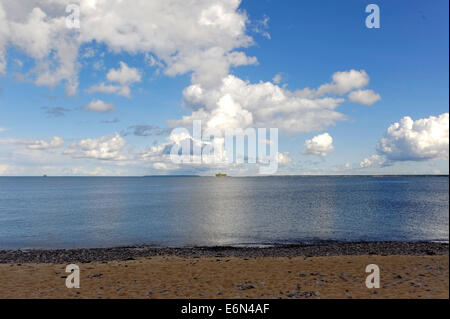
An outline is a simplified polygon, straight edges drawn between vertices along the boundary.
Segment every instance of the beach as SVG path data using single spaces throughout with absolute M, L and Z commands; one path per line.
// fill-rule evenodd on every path
M 148 246 L 138 246 L 114 248 L 63 250 L 16 250 L 0 251 L 0 298 L 201 298 L 261 298 L 265 299 L 282 298 L 294 299 L 333 298 L 449 298 L 449 268 L 448 243 L 367 242 L 363 243 L 326 243 L 322 244 L 256 247 L 159 248 Z M 80 288 L 67 289 L 65 285 L 67 274 L 64 269 L 70 262 L 80 266 Z M 380 288 L 367 289 L 365 282 L 368 275 L 365 271 L 368 264 L 377 264 L 380 270 Z

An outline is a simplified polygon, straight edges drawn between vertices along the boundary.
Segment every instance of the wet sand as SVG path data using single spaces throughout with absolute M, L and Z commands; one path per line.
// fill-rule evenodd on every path
M 169 249 L 146 251 L 145 256 L 128 256 L 124 251 L 142 252 L 145 248 L 119 248 L 122 258 L 108 259 L 115 254 L 102 252 L 97 259 L 90 250 L 64 251 L 31 251 L 27 252 L 17 251 L 0 252 L 0 298 L 270 298 L 422 298 L 449 298 L 449 267 L 448 244 L 438 244 L 434 246 L 411 245 L 400 254 L 390 254 L 400 244 L 395 244 L 386 251 L 379 250 L 377 254 L 361 254 L 369 246 L 362 244 L 358 246 L 346 246 L 342 254 L 343 246 L 337 249 L 328 245 L 313 248 L 304 246 L 274 247 L 265 249 L 257 248 L 245 248 Z M 69 261 L 79 265 L 81 272 L 81 289 L 68 289 L 65 285 L 66 277 L 65 268 Z M 364 270 L 368 264 L 377 264 L 380 269 L 380 289 L 368 289 L 365 284 L 367 274 Z M 318 248 L 323 255 L 313 257 L 303 252 Z M 25 255 L 31 261 L 22 263 Z M 45 262 L 35 262 L 46 257 Z M 87 261 L 82 258 L 95 259 Z

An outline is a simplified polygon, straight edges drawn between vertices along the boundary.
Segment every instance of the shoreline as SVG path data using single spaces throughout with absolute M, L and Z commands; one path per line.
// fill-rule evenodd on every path
M 449 255 L 449 243 L 425 242 L 401 242 L 397 241 L 387 242 L 331 242 L 311 244 L 277 245 L 262 247 L 237 247 L 229 246 L 166 248 L 147 245 L 140 245 L 106 248 L 55 249 L 55 250 L 38 249 L 20 250 L 0 250 L 0 264 L 36 263 L 45 264 L 58 264 L 76 262 L 87 263 L 96 262 L 125 261 L 148 257 L 178 257 L 185 258 L 218 257 L 255 258 L 264 257 L 315 257 L 338 256 L 361 256 L 365 255 L 386 256 L 420 256 Z

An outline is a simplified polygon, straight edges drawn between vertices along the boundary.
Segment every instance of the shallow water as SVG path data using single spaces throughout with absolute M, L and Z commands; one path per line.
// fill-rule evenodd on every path
M 0 177 L 0 249 L 102 247 L 142 244 L 152 244 L 160 246 L 225 245 L 258 245 L 278 243 L 295 243 L 327 240 L 348 241 L 371 241 L 386 240 L 415 241 L 449 241 L 449 181 L 448 177 L 255 177 L 233 178 L 197 177 L 79 177 Z

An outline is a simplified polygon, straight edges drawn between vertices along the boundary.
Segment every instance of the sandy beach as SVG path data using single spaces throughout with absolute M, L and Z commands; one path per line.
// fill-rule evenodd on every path
M 316 298 L 449 298 L 449 267 L 448 244 L 382 244 L 345 244 L 313 246 L 258 248 L 187 249 L 123 248 L 109 251 L 113 255 L 120 251 L 122 256 L 113 256 L 111 261 L 108 257 L 108 249 L 64 251 L 65 255 L 60 251 L 0 251 L 0 298 L 269 298 L 291 298 L 295 299 Z M 78 260 L 71 260 L 81 268 L 81 289 L 69 289 L 65 287 L 67 258 L 74 258 L 78 255 Z M 380 289 L 368 289 L 365 284 L 366 274 L 365 269 L 368 264 L 377 264 L 380 269 Z M 100 258 L 87 262 L 80 257 L 96 257 Z M 367 249 L 375 250 L 378 254 L 364 254 Z M 390 253 L 401 248 L 403 253 L 394 255 Z M 317 256 L 308 255 L 304 251 L 315 251 Z M 346 250 L 338 255 L 337 250 Z M 26 263 L 24 255 L 31 261 Z M 381 252 L 379 247 L 384 247 L 385 251 Z M 41 263 L 35 261 L 44 258 Z

